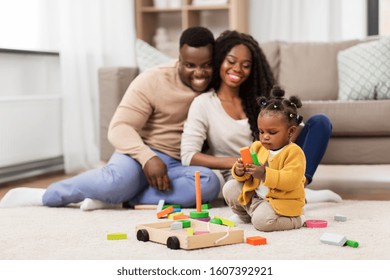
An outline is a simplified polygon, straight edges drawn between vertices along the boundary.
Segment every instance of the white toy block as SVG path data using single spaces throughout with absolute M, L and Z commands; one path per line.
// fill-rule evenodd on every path
M 173 222 L 171 225 L 171 229 L 174 230 L 178 230 L 183 228 L 183 223 L 179 222 Z
M 158 203 L 156 211 L 159 212 L 161 212 L 163 209 L 164 203 L 165 205 L 165 200 L 159 200 L 159 203 Z
M 321 242 L 325 244 L 340 246 L 344 246 L 347 241 L 347 238 L 344 236 L 339 234 L 329 233 L 323 233 L 323 234 L 320 239 Z
M 334 220 L 337 221 L 343 222 L 347 221 L 347 217 L 339 214 L 338 214 L 334 216 Z

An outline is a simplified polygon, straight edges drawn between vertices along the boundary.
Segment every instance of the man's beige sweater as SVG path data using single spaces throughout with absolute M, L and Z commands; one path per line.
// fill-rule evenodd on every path
M 182 83 L 178 73 L 178 62 L 173 62 L 169 64 L 150 69 L 142 73 L 131 83 L 117 109 L 111 121 L 108 133 L 108 138 L 111 143 L 118 152 L 129 155 L 139 162 L 143 167 L 148 160 L 156 154 L 149 148 L 158 150 L 176 159 L 180 159 L 180 144 L 184 121 L 186 120 L 189 107 L 192 101 L 198 95 L 193 90 Z

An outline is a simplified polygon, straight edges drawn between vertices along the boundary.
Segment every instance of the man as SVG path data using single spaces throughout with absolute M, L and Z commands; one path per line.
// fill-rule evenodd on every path
M 203 202 L 209 202 L 215 199 L 220 191 L 220 184 L 216 175 L 208 168 L 195 166 L 189 167 L 182 166 L 180 159 L 180 145 L 181 135 L 190 104 L 195 97 L 208 89 L 212 74 L 212 57 L 214 42 L 214 35 L 205 27 L 191 27 L 184 31 L 180 38 L 180 53 L 179 60 L 174 63 L 157 67 L 141 73 L 130 85 L 116 111 L 109 127 L 108 138 L 116 150 L 107 165 L 101 168 L 88 171 L 74 177 L 51 184 L 43 194 L 42 200 L 43 205 L 54 207 L 64 206 L 68 204 L 83 202 L 80 209 L 89 210 L 108 207 L 130 201 L 130 204 L 157 204 L 160 199 L 164 199 L 166 203 L 179 204 L 185 207 L 191 207 L 195 205 L 195 182 L 194 175 L 195 171 L 201 171 L 201 178 L 202 198 Z M 42 196 L 41 191 L 36 196 Z

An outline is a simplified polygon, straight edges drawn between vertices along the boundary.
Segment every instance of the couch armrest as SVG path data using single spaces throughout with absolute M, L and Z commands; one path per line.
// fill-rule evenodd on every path
M 108 161 L 112 154 L 114 149 L 107 139 L 108 128 L 112 117 L 124 94 L 130 83 L 138 75 L 138 68 L 122 67 L 103 67 L 98 70 L 99 90 L 99 117 L 100 139 L 100 159 L 104 161 Z

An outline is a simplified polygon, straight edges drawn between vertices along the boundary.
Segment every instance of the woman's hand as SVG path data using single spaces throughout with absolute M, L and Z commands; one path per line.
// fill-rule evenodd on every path
M 143 169 L 145 175 L 149 184 L 150 185 L 155 188 L 161 191 L 167 191 L 171 189 L 169 178 L 167 174 L 167 168 L 165 164 L 159 157 L 155 156 L 148 160 L 145 165 Z

